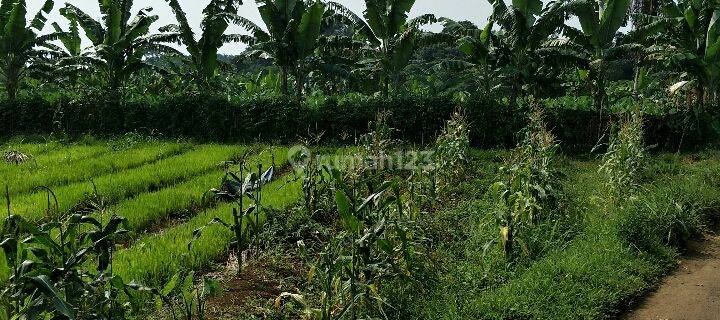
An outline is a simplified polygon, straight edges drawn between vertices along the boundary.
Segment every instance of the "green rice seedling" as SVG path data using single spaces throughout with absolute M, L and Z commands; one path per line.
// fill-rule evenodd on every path
M 176 185 L 153 192 L 141 194 L 133 198 L 122 201 L 108 208 L 108 210 L 126 218 L 128 230 L 136 232 L 144 231 L 155 223 L 159 223 L 177 213 L 197 205 L 197 209 L 209 208 L 210 202 L 205 196 L 208 190 L 217 186 L 218 177 L 223 175 L 223 170 L 219 169 Z M 261 163 L 268 168 L 272 163 L 272 155 L 266 151 L 254 156 L 249 157 L 249 161 L 253 163 Z M 282 150 L 275 159 L 280 167 L 287 163 L 287 158 Z
M 31 154 L 27 154 L 29 160 L 16 164 L 11 164 L 0 160 L 0 180 L 5 181 L 9 180 L 11 175 L 22 175 L 44 169 L 58 164 L 65 163 L 94 156 L 108 150 L 103 145 L 94 145 L 90 146 L 82 145 L 76 145 L 65 148 L 61 148 L 39 155 Z
M 161 284 L 166 282 L 175 274 L 183 270 L 200 270 L 221 259 L 225 256 L 235 235 L 232 231 L 220 225 L 215 224 L 203 229 L 202 236 L 194 241 L 189 249 L 188 244 L 193 238 L 195 230 L 204 226 L 214 219 L 218 218 L 230 222 L 233 218 L 232 210 L 236 204 L 225 204 L 213 209 L 202 212 L 186 223 L 167 229 L 160 233 L 146 236 L 140 239 L 129 249 L 118 252 L 115 257 L 115 269 L 126 279 L 133 279 L 151 284 Z M 263 206 L 267 208 L 283 209 L 288 207 L 300 199 L 301 189 L 300 183 L 296 181 L 275 181 L 264 187 L 262 192 Z M 262 221 L 266 218 L 261 215 L 258 219 Z
M 91 182 L 81 182 L 60 187 L 55 189 L 59 202 L 59 212 L 67 212 L 74 209 L 82 209 L 82 202 L 90 196 L 95 187 L 111 205 L 121 200 L 146 192 L 160 189 L 208 172 L 218 167 L 218 164 L 231 158 L 244 150 L 244 147 L 213 145 L 205 145 L 198 147 L 191 151 L 133 169 L 98 177 Z M 32 222 L 43 218 L 43 211 L 46 195 L 41 193 L 36 193 L 16 198 L 14 209 L 17 215 L 25 217 Z
M 607 151 L 603 158 L 603 163 L 600 168 L 599 171 L 605 175 L 607 181 L 606 185 L 608 189 L 615 198 L 619 198 L 624 192 L 635 190 L 638 185 L 641 171 L 645 166 L 646 158 L 646 149 L 644 143 L 643 115 L 639 112 L 635 112 L 621 119 L 619 127 L 617 131 L 612 137 Z
M 15 195 L 30 191 L 37 186 L 43 186 L 54 187 L 76 182 L 88 181 L 93 178 L 102 175 L 134 168 L 170 157 L 186 150 L 188 146 L 180 144 L 164 144 L 160 145 L 148 146 L 117 152 L 107 153 L 94 157 L 77 161 L 55 164 L 43 169 L 30 172 L 12 172 L 3 176 L 5 183 L 9 186 L 10 194 Z
M 39 156 L 55 150 L 60 149 L 64 147 L 60 142 L 54 141 L 49 141 L 41 143 L 26 143 L 22 141 L 11 141 L 4 146 L 3 151 L 7 151 L 14 150 L 27 154 L 34 156 Z
M 128 223 L 128 229 L 135 232 L 141 232 L 149 228 L 155 224 L 161 223 L 173 215 L 193 207 L 197 207 L 201 208 L 210 205 L 203 193 L 216 184 L 218 175 L 223 171 L 215 170 L 210 173 L 190 179 L 182 183 L 152 192 L 140 194 L 132 198 L 121 201 L 109 208 L 114 212 L 126 218 Z
M 7 180 L 8 175 L 13 174 L 19 175 L 25 173 L 37 172 L 50 170 L 59 164 L 66 164 L 100 155 L 109 151 L 107 147 L 103 145 L 74 145 L 66 148 L 62 148 L 39 155 L 34 155 L 31 161 L 18 166 L 11 166 L 0 162 L 0 179 Z

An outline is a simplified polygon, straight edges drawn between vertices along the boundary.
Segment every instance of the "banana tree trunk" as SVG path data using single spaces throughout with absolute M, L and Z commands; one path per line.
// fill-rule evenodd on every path
M 112 73 L 109 85 L 108 99 L 109 99 L 111 103 L 115 104 L 119 104 L 119 103 L 121 99 L 121 81 L 118 75 L 114 73 Z
M 9 76 L 6 82 L 6 88 L 8 96 L 9 101 L 14 102 L 16 99 L 19 86 L 19 80 L 17 77 Z
M 383 95 L 386 99 L 387 98 L 389 97 L 390 87 L 390 77 L 389 73 L 385 73 L 387 74 L 384 74 L 382 82 L 383 82 L 382 87 L 383 85 L 382 91 L 383 89 Z
M 281 67 L 281 73 L 282 81 L 281 88 L 281 92 L 284 96 L 289 94 L 289 76 L 288 71 L 286 67 Z
M 596 109 L 598 113 L 598 137 L 602 137 L 603 127 L 603 119 L 606 106 L 606 100 L 605 81 L 604 72 L 601 66 L 596 71 L 595 80 L 595 84 L 593 90 L 593 101 Z
M 9 101 L 15 101 L 19 90 L 19 86 L 21 77 L 21 67 L 19 66 L 11 59 L 5 69 L 6 81 L 5 85 Z
M 304 76 L 303 78 L 302 73 L 300 70 L 296 70 L 295 75 L 295 90 L 296 98 L 298 102 L 302 101 L 303 96 L 304 80 Z

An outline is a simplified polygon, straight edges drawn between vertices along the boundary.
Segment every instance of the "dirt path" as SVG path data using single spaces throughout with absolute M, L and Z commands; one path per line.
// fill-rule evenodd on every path
M 629 320 L 685 320 L 720 320 L 720 234 L 708 236 L 706 241 L 691 246 L 690 254 L 682 258 L 679 268 L 673 275 L 666 278 L 662 285 L 653 293 L 635 310 L 629 313 L 624 319 Z

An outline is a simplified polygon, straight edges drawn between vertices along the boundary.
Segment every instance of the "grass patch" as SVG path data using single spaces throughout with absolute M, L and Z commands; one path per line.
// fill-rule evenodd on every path
M 684 244 L 699 237 L 710 215 L 720 209 L 720 167 L 714 155 L 702 159 L 664 156 L 651 158 L 646 182 L 636 197 L 611 201 L 595 162 L 572 162 L 563 170 L 567 176 L 565 187 L 567 205 L 563 211 L 572 220 L 565 233 L 557 234 L 541 228 L 537 238 L 546 241 L 540 254 L 508 264 L 495 247 L 484 253 L 482 244 L 492 238 L 497 229 L 487 216 L 488 201 L 481 199 L 440 214 L 438 219 L 448 221 L 439 227 L 455 226 L 454 241 L 443 242 L 437 253 L 441 262 L 436 285 L 429 286 L 427 297 L 407 306 L 407 313 L 414 317 L 432 319 L 595 319 L 612 317 L 620 313 L 635 299 L 657 283 L 675 265 L 675 258 Z

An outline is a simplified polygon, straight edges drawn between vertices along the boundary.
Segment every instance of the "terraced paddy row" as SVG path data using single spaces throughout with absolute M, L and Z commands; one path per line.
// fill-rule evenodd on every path
M 185 143 L 145 143 L 119 150 L 111 149 L 107 144 L 71 145 L 66 146 L 53 143 L 47 147 L 30 144 L 13 146 L 21 152 L 42 152 L 33 156 L 33 160 L 19 165 L 0 164 L 0 183 L 7 185 L 10 192 L 12 213 L 38 223 L 47 218 L 48 193 L 34 188 L 41 185 L 49 187 L 57 197 L 59 214 L 88 209 L 84 204 L 97 193 L 107 205 L 102 214 L 116 214 L 127 219 L 126 227 L 137 240 L 129 242 L 126 248 L 116 253 L 114 270 L 126 278 L 156 284 L 163 282 L 182 268 L 202 268 L 225 256 L 231 235 L 218 228 L 210 227 L 192 249 L 192 259 L 185 258 L 188 252 L 187 243 L 191 240 L 193 230 L 217 217 L 228 220 L 233 204 L 219 203 L 206 197 L 208 190 L 218 186 L 224 173 L 224 162 L 246 155 L 249 167 L 257 168 L 260 164 L 264 169 L 274 165 L 279 169 L 288 163 L 286 148 L 276 147 L 233 145 L 196 145 Z M 280 209 L 293 203 L 299 196 L 298 183 L 288 183 L 281 176 L 264 189 L 264 205 Z M 4 265 L 0 274 L 0 280 L 7 280 L 7 270 Z

